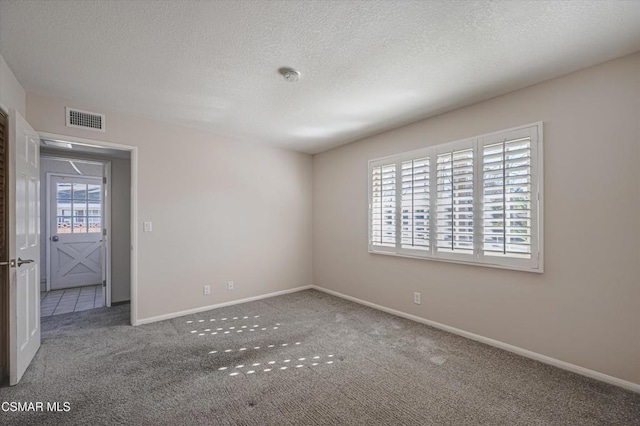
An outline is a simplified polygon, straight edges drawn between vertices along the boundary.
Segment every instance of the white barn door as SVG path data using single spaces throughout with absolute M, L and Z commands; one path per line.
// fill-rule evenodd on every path
M 8 187 L 9 195 L 9 252 L 12 264 L 10 275 L 10 366 L 9 377 L 11 386 L 17 384 L 32 360 L 40 346 L 40 245 L 39 202 L 39 136 L 15 110 L 11 110 L 8 152 L 9 166 L 7 175 L 9 183 Z

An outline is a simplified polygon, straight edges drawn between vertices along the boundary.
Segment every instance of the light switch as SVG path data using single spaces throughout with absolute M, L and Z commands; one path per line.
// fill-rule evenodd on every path
M 149 222 L 144 222 L 144 232 L 152 232 L 152 222 L 148 221 Z

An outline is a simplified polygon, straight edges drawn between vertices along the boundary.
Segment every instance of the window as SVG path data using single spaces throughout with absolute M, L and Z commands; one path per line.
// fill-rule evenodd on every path
M 71 183 L 65 182 L 59 182 L 56 187 L 57 207 L 57 228 L 56 232 L 59 234 L 80 233 L 97 233 L 102 232 L 101 221 L 101 194 L 102 188 L 100 184 Z
M 390 254 L 483 265 L 537 272 L 542 272 L 542 122 L 456 142 L 449 143 L 375 160 L 369 161 L 369 252 Z

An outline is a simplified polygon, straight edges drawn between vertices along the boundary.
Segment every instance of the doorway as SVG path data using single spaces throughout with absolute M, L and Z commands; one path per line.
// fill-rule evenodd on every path
M 42 137 L 40 149 L 41 209 L 42 272 L 41 277 L 41 317 L 45 318 L 73 312 L 85 311 L 130 302 L 131 278 L 131 156 L 129 151 L 102 148 Z
M 107 277 L 111 267 L 108 252 L 108 237 L 110 204 L 109 187 L 106 183 L 111 167 L 110 161 L 64 157 L 62 153 L 53 155 L 42 152 L 40 164 L 41 186 L 41 225 L 41 317 L 89 310 L 110 305 L 110 281 Z

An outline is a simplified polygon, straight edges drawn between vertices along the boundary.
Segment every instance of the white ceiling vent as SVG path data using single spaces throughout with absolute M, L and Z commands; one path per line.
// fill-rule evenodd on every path
M 66 109 L 66 126 L 84 129 L 105 132 L 105 115 L 76 109 L 68 107 Z

